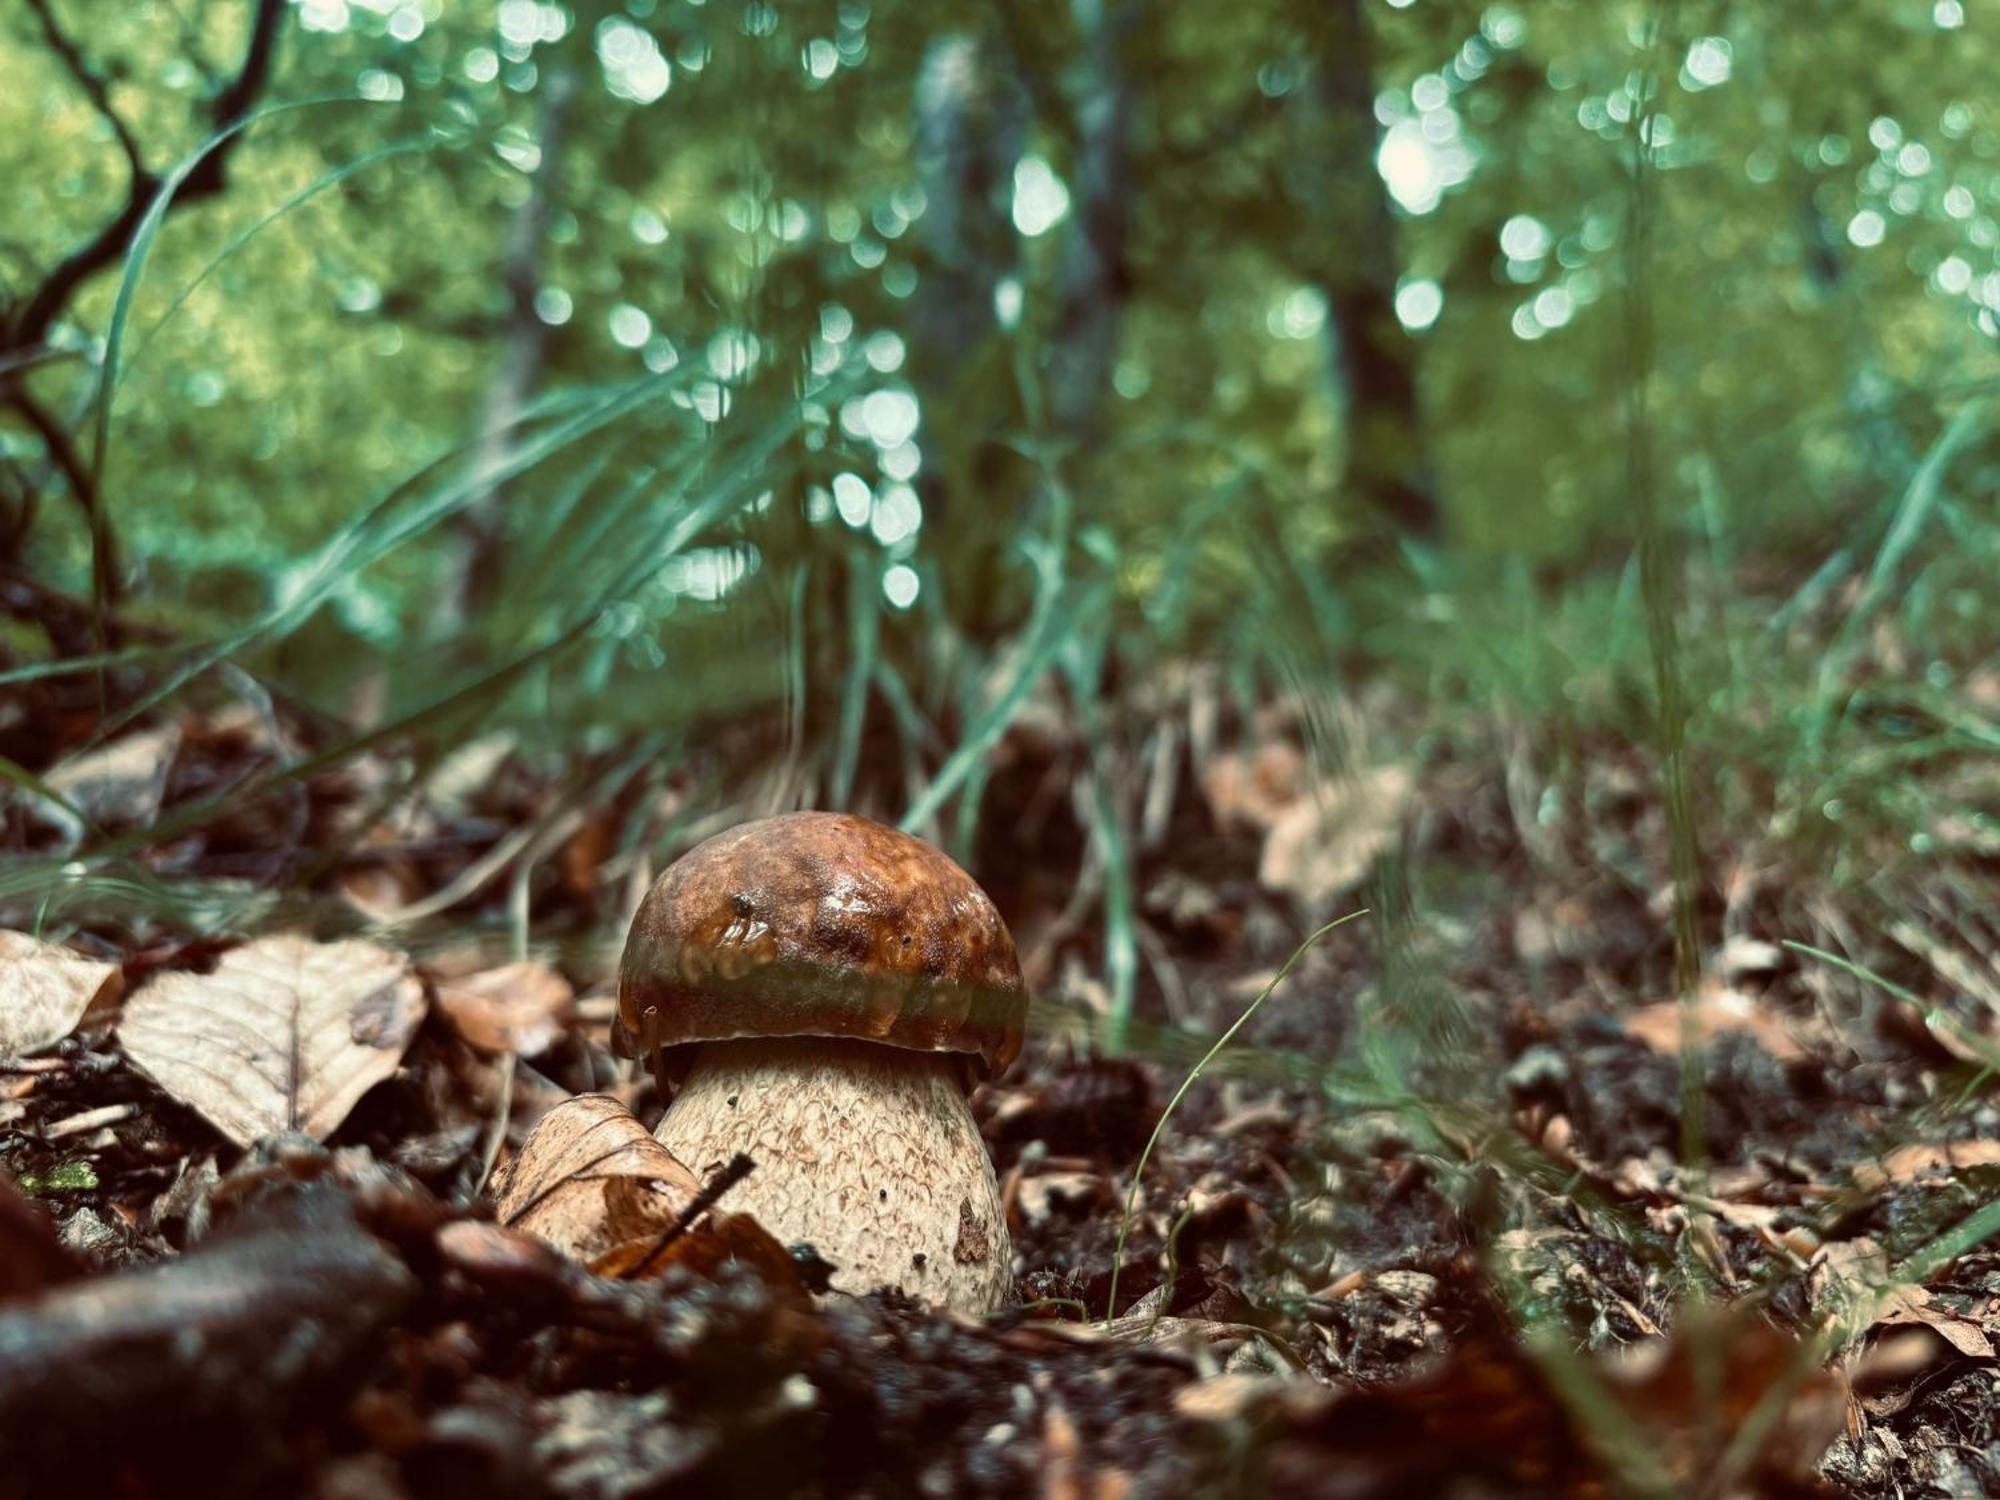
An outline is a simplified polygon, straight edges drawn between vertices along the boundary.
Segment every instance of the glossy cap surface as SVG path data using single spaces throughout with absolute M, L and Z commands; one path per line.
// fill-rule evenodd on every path
M 987 1077 L 1004 1069 L 1020 1051 L 1028 1005 L 1013 942 L 995 906 L 968 874 L 937 848 L 892 828 L 847 814 L 800 812 L 746 823 L 705 841 L 664 871 L 634 917 L 622 959 L 615 1045 L 628 1056 L 742 1037 L 850 1037 L 914 1050 L 975 1055 Z

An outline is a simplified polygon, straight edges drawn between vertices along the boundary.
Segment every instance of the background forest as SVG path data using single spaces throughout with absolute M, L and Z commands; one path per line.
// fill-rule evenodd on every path
M 2000 40 L 1980 0 L 1548 0 L 944 1 L 824 0 L 6 0 L 0 7 L 0 717 L 7 925 L 170 968 L 213 957 L 196 946 L 279 925 L 383 932 L 443 965 L 469 946 L 553 961 L 582 996 L 604 991 L 637 892 L 673 853 L 736 819 L 800 806 L 853 808 L 935 839 L 979 876 L 1014 927 L 1040 1008 L 1019 1098 L 1096 1121 L 1068 1151 L 989 1100 L 982 1115 L 1003 1165 L 1032 1139 L 1105 1184 L 1020 1231 L 1023 1298 L 1107 1315 L 1150 1293 L 1169 1312 L 1191 1264 L 1308 1331 L 1398 1275 L 1453 1283 L 1410 1246 L 1457 1246 L 1574 1421 L 1642 1493 L 1699 1444 L 1646 1443 L 1576 1391 L 1574 1354 L 1660 1335 L 1687 1305 L 1759 1296 L 1816 1361 L 1861 1348 L 1868 1318 L 1827 1344 L 1826 1249 L 1868 1237 L 1882 1274 L 1974 1326 L 2000 1299 L 1991 1073 L 2000 1062 L 2000 519 Z M 1850 1420 L 1831 1458 L 1734 1443 L 1721 1473 L 1875 1493 L 1964 1493 L 2000 1482 L 1987 1376 L 1932 1362 L 1925 1399 Z M 1125 1242 L 1118 1208 L 1161 1101 L 1321 922 L 1365 905 L 1369 916 L 1316 945 L 1185 1108 L 1191 1132 L 1240 1118 L 1260 1087 L 1306 1099 L 1251 1216 L 1198 1237 L 1227 1161 L 1166 1153 Z M 1463 1306 L 1407 1345 L 1335 1321 L 1347 1352 L 1297 1356 L 1321 1380 L 1385 1379 L 1476 1326 Z M 1262 1416 L 1299 1465 L 1339 1424 Z M 1903 1175 L 1858 1163 L 1934 1151 Z

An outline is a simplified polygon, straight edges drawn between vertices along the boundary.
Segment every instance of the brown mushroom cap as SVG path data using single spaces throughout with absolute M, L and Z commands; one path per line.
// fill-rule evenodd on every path
M 1012 939 L 992 902 L 966 872 L 935 847 L 891 828 L 853 815 L 803 811 L 747 823 L 708 839 L 666 869 L 640 904 L 624 949 L 614 1043 L 626 1056 L 742 1037 L 850 1037 L 918 1051 L 973 1054 L 988 1077 L 1004 1069 L 1020 1051 L 1028 1003 Z

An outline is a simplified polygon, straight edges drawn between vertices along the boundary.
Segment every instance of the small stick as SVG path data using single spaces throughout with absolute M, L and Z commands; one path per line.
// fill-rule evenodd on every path
M 650 1273 L 659 1257 L 680 1238 L 729 1191 L 752 1172 L 756 1164 L 747 1153 L 738 1152 L 710 1178 L 670 1225 L 663 1230 L 653 1246 L 625 1279 L 637 1279 Z
M 43 1131 L 44 1139 L 53 1140 L 90 1131 L 99 1127 L 115 1124 L 134 1117 L 138 1112 L 138 1106 L 132 1102 L 106 1106 L 81 1113 L 48 1124 Z

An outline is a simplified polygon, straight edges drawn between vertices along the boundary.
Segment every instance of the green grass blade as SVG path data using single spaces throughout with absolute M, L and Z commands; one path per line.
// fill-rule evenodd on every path
M 1143 1174 L 1171 1116 L 1211 1062 L 1224 1051 L 1312 947 L 1334 930 L 1367 914 L 1366 907 L 1329 921 L 1308 935 L 1293 951 L 1284 964 L 1230 1026 L 1214 1042 L 1189 1071 L 1161 1113 L 1136 1164 L 1121 1213 L 1105 1316 L 1107 1323 L 1116 1315 L 1116 1297 L 1123 1256 Z

